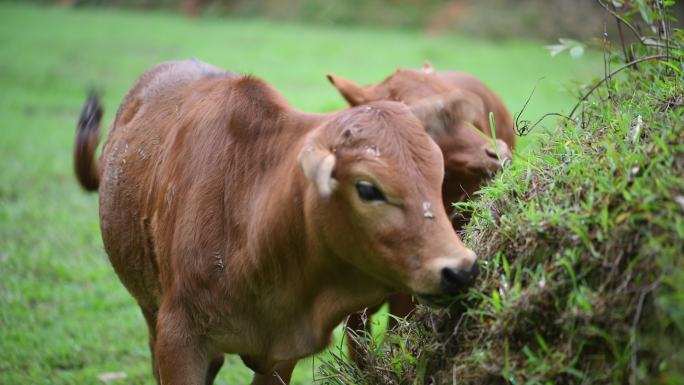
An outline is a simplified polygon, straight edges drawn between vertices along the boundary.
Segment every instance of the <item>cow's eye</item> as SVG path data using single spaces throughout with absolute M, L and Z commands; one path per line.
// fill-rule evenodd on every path
M 384 195 L 379 189 L 369 182 L 364 181 L 356 182 L 356 189 L 359 196 L 362 200 L 367 201 L 387 201 Z

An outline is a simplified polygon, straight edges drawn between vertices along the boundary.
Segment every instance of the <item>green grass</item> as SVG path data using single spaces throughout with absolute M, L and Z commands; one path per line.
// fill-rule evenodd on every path
M 433 37 L 397 31 L 364 29 L 333 29 L 251 20 L 216 19 L 188 21 L 173 14 L 80 9 L 45 8 L 1 3 L 0 8 L 0 218 L 0 384 L 98 384 L 97 375 L 104 372 L 125 372 L 128 378 L 120 383 L 152 383 L 144 322 L 135 303 L 115 277 L 103 249 L 99 232 L 96 196 L 80 191 L 71 172 L 71 149 L 75 125 L 87 88 L 96 86 L 105 92 L 105 124 L 109 123 L 122 97 L 143 70 L 163 60 L 196 57 L 221 67 L 262 77 L 282 92 L 296 107 L 309 111 L 329 111 L 344 107 L 343 101 L 323 76 L 329 70 L 362 83 L 379 81 L 399 66 L 419 67 L 426 57 L 439 69 L 462 69 L 479 75 L 500 94 L 513 111 L 518 110 L 539 78 L 544 77 L 528 110 L 529 117 L 567 107 L 573 98 L 565 91 L 569 79 L 585 79 L 600 72 L 596 58 L 589 56 L 577 62 L 568 58 L 550 58 L 538 43 L 511 41 L 501 44 L 455 36 Z M 248 383 L 251 373 L 236 358 L 229 358 L 219 377 L 218 384 Z M 295 384 L 312 383 L 312 360 L 308 359 L 300 364 L 293 379 Z
M 449 309 L 435 310 L 420 307 L 413 319 L 385 336 L 385 343 L 369 340 L 364 353 L 372 362 L 364 372 L 339 360 L 330 361 L 322 368 L 334 384 L 475 384 L 479 385 L 518 384 L 650 384 L 675 385 L 684 383 L 684 158 L 684 31 L 677 31 L 670 49 L 671 60 L 641 62 L 637 71 L 629 70 L 615 77 L 588 99 L 577 122 L 563 122 L 540 138 L 541 145 L 522 155 L 481 191 L 480 199 L 462 206 L 474 212 L 464 240 L 481 258 L 482 273 L 476 285 Z M 632 46 L 637 57 L 665 53 Z

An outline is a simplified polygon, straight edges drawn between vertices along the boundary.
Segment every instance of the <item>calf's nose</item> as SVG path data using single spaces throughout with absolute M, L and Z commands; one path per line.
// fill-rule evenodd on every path
M 470 269 L 457 268 L 453 267 L 444 267 L 441 271 L 441 278 L 440 283 L 442 288 L 445 292 L 454 294 L 463 291 L 473 284 L 479 273 L 479 268 L 477 263 L 474 263 Z

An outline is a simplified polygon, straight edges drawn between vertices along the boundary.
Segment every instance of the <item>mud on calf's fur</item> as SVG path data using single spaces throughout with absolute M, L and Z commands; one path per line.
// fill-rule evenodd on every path
M 332 330 L 350 313 L 379 302 L 393 291 L 432 297 L 446 295 L 455 288 L 443 276 L 471 272 L 477 256 L 463 245 L 452 229 L 442 202 L 443 159 L 438 147 L 405 104 L 383 101 L 322 116 L 295 111 L 272 87 L 254 77 L 233 75 L 198 61 L 163 62 L 142 75 L 121 104 L 98 162 L 93 159 L 98 132 L 99 116 L 90 115 L 99 108 L 85 107 L 76 138 L 75 157 L 79 179 L 93 181 L 83 187 L 99 190 L 101 228 L 106 251 L 119 278 L 139 304 L 147 322 L 154 375 L 163 385 L 211 384 L 223 362 L 223 353 L 237 354 L 256 372 L 253 384 L 279 383 L 274 370 L 287 382 L 296 360 L 322 350 L 329 342 Z
M 427 60 L 422 69 L 400 69 L 380 83 L 364 87 L 336 75 L 328 74 L 328 79 L 352 106 L 385 100 L 399 101 L 408 105 L 440 147 L 444 155 L 445 177 L 442 192 L 446 212 L 453 211 L 450 204 L 467 200 L 511 158 L 515 142 L 515 136 L 512 119 L 502 100 L 480 80 L 466 73 L 451 71 L 436 72 Z M 399 294 L 388 299 L 391 314 L 401 317 L 407 316 L 414 307 L 411 297 Z M 370 322 L 364 322 L 364 317 L 358 313 L 350 316 L 347 326 L 356 331 L 369 331 Z M 357 347 L 354 338 L 348 337 L 351 358 L 359 364 L 363 364 L 356 354 Z M 470 218 L 452 216 L 454 228 L 460 229 Z M 497 143 L 493 142 L 489 116 L 491 112 L 494 118 Z M 368 317 L 378 309 L 379 305 L 367 310 Z M 459 274 L 449 274 L 450 279 L 459 281 Z M 390 319 L 390 327 L 395 320 Z

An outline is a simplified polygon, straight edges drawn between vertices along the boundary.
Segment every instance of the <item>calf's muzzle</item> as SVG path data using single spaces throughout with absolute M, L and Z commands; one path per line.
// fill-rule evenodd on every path
M 479 268 L 477 263 L 474 263 L 470 268 L 466 269 L 465 268 L 447 267 L 442 268 L 440 284 L 443 290 L 447 293 L 452 294 L 456 294 L 464 291 L 473 284 L 479 273 Z

